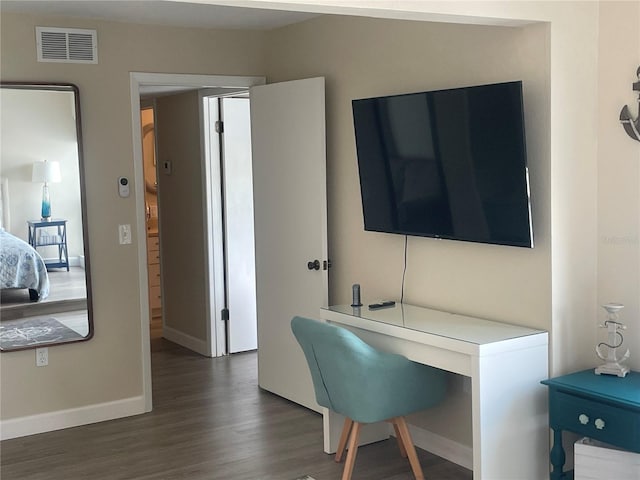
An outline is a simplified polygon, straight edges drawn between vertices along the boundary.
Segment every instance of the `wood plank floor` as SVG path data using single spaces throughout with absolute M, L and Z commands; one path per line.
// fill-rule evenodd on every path
M 308 474 L 318 480 L 339 480 L 343 466 L 322 452 L 322 420 L 320 415 L 259 389 L 257 385 L 257 357 L 255 352 L 214 359 L 205 358 L 162 339 L 153 339 L 152 344 L 154 410 L 149 414 L 5 441 L 0 444 L 0 477 L 4 480 L 123 480 L 127 479 L 156 480 L 190 479 L 197 480 L 293 480 Z M 400 457 L 395 439 L 359 448 L 353 480 L 408 480 L 413 478 L 407 460 Z M 417 450 L 427 480 L 469 480 L 473 477 L 470 471 L 423 451 Z

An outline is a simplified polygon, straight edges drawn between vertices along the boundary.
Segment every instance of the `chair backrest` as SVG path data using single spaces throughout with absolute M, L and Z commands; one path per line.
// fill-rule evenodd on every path
M 442 399 L 446 391 L 446 380 L 444 372 L 434 368 L 412 362 L 403 356 L 379 351 L 369 345 L 349 330 L 326 323 L 295 316 L 291 323 L 292 330 L 304 353 L 311 373 L 317 402 L 321 405 L 359 422 L 368 423 L 384 420 L 396 416 L 401 416 L 430 407 Z

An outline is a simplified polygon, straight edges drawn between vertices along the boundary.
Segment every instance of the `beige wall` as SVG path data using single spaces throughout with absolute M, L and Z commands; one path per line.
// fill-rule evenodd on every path
M 531 249 L 414 237 L 409 236 L 405 288 L 405 302 L 546 329 L 551 329 L 551 301 L 550 182 L 548 108 L 549 73 L 548 27 L 541 25 L 519 28 L 493 27 L 350 17 L 324 17 L 282 29 L 273 34 L 267 62 L 269 82 L 324 75 L 326 79 L 327 159 L 329 256 L 332 261 L 329 304 L 350 304 L 352 283 L 361 284 L 364 304 L 384 298 L 400 300 L 403 274 L 404 236 L 364 231 L 351 105 L 352 99 L 512 80 L 524 80 L 528 157 L 532 183 L 532 203 L 536 247 Z M 425 413 L 411 422 L 471 446 L 469 408 L 464 405 L 459 418 L 443 422 Z
M 1 20 L 1 72 L 3 81 L 63 81 L 77 84 L 80 92 L 85 153 L 89 243 L 91 256 L 95 335 L 90 342 L 51 348 L 49 352 L 49 367 L 36 369 L 34 350 L 0 355 L 2 384 L 1 417 L 6 419 L 136 397 L 142 394 L 141 326 L 138 275 L 138 253 L 135 248 L 137 235 L 145 233 L 134 231 L 134 244 L 122 246 L 118 244 L 118 223 L 136 225 L 135 207 L 138 191 L 125 200 L 117 195 L 117 178 L 122 175 L 132 179 L 134 174 L 129 77 L 130 71 L 173 73 L 253 75 L 263 73 L 263 33 L 215 31 L 134 25 L 58 17 L 41 17 L 2 13 Z M 98 29 L 99 65 L 36 63 L 35 25 Z
M 617 113 L 623 104 L 635 102 L 629 86 L 639 62 L 637 50 L 619 45 L 638 45 L 640 26 L 636 4 L 602 4 L 586 2 L 434 2 L 342 0 L 338 2 L 313 0 L 313 8 L 323 12 L 360 11 L 370 15 L 408 16 L 415 19 L 460 15 L 477 22 L 480 16 L 509 21 L 523 19 L 546 22 L 517 30 L 451 27 L 462 36 L 454 39 L 444 26 L 413 26 L 386 38 L 387 45 L 401 39 L 429 40 L 427 29 L 447 38 L 450 43 L 425 42 L 410 64 L 396 49 L 392 55 L 358 43 L 360 33 L 371 38 L 371 22 L 356 22 L 352 35 L 344 21 L 319 20 L 273 33 L 268 66 L 258 45 L 264 45 L 260 34 L 143 27 L 85 21 L 2 16 L 2 74 L 4 80 L 68 80 L 79 84 L 83 106 L 89 197 L 90 239 L 96 295 L 96 338 L 88 343 L 51 349 L 49 368 L 35 370 L 33 352 L 2 354 L 2 419 L 139 395 L 141 388 L 137 251 L 116 245 L 116 224 L 134 221 L 134 198 L 118 200 L 115 189 L 115 177 L 132 173 L 128 71 L 234 74 L 263 74 L 267 69 L 274 80 L 302 73 L 327 76 L 328 116 L 339 125 L 328 125 L 329 204 L 331 252 L 336 265 L 332 278 L 332 302 L 347 301 L 350 283 L 361 281 L 366 296 L 396 296 L 400 280 L 401 241 L 391 236 L 362 232 L 353 148 L 345 100 L 355 96 L 432 87 L 452 81 L 464 84 L 490 80 L 500 75 L 522 75 L 531 87 L 527 105 L 527 132 L 536 139 L 530 157 L 539 174 L 533 181 L 537 247 L 530 251 L 457 243 L 410 239 L 409 261 L 425 269 L 408 271 L 406 300 L 541 326 L 550 324 L 552 374 L 595 365 L 594 349 L 601 302 L 613 300 L 627 304 L 628 338 L 639 338 L 638 281 L 631 270 L 638 262 L 637 222 L 638 216 L 638 144 L 621 133 Z M 100 62 L 99 66 L 60 66 L 35 63 L 33 25 L 99 27 Z M 476 35 L 481 45 L 491 46 L 517 59 L 485 55 L 483 65 L 464 53 L 465 42 L 475 51 Z M 363 73 L 361 59 L 346 60 L 342 40 L 349 40 L 370 62 Z M 434 72 L 419 61 L 425 55 L 443 62 Z M 523 288 L 506 282 L 524 278 L 510 262 L 530 274 Z M 367 250 L 358 253 L 349 235 L 366 242 Z M 439 49 L 462 55 L 458 58 L 437 57 Z M 281 54 L 300 63 L 286 65 L 277 58 Z M 605 239 L 632 236 L 620 245 Z M 388 279 L 396 277 L 395 291 L 387 290 Z M 383 262 L 378 266 L 360 262 L 373 259 Z M 245 0 L 243 4 L 256 6 L 265 2 Z M 632 365 L 639 369 L 637 346 Z M 321 55 L 336 55 L 336 65 Z M 311 27 L 318 30 L 319 39 L 312 38 Z M 337 84 L 337 79 L 346 79 L 348 86 Z M 36 394 L 44 389 L 50 393 L 45 397 Z
M 349 303 L 352 283 L 361 283 L 365 303 L 382 298 L 400 299 L 403 267 L 404 236 L 364 231 L 351 108 L 351 99 L 521 79 L 524 83 L 530 166 L 533 185 L 533 205 L 536 249 L 528 249 L 413 237 L 409 237 L 405 295 L 406 302 L 547 329 L 551 328 L 549 208 L 549 132 L 545 107 L 548 103 L 548 31 L 543 28 L 508 28 L 342 17 L 324 17 L 282 29 L 273 34 L 267 62 L 269 82 L 325 75 L 327 87 L 327 173 L 328 179 L 330 271 L 330 304 Z
M 629 364 L 633 370 L 640 371 L 640 145 L 626 134 L 617 120 L 624 104 L 628 105 L 634 116 L 638 115 L 638 92 L 632 91 L 631 84 L 637 81 L 636 71 L 640 65 L 640 2 L 603 2 L 600 7 L 599 38 L 599 103 L 598 172 L 597 198 L 598 202 L 598 305 L 614 302 L 625 304 L 625 309 L 620 312 L 620 320 L 628 326 L 625 336 L 625 347 L 631 349 L 631 358 Z M 598 340 L 606 340 L 605 329 L 599 329 Z M 601 322 L 606 316 L 604 310 L 600 309 L 598 317 Z
M 158 143 L 158 160 L 163 167 L 165 161 L 171 162 L 171 174 L 166 173 L 161 167 L 158 175 L 160 208 L 161 263 L 163 275 L 163 315 L 166 326 L 179 332 L 206 343 L 207 314 L 205 300 L 207 291 L 204 235 L 202 181 L 199 99 L 198 91 L 158 98 L 156 102 L 156 111 Z
M 302 5 L 317 12 L 336 13 L 340 11 L 377 17 L 404 18 L 466 23 L 519 25 L 540 22 L 535 28 L 548 29 L 548 35 L 543 35 L 549 58 L 547 72 L 529 73 L 548 78 L 548 88 L 542 87 L 538 93 L 534 124 L 548 128 L 549 144 L 536 144 L 539 156 L 548 152 L 548 184 L 533 186 L 546 192 L 536 200 L 550 215 L 548 230 L 536 212 L 538 237 L 551 243 L 547 260 L 551 262 L 550 276 L 541 280 L 535 275 L 525 282 L 529 292 L 523 301 L 511 298 L 516 288 L 500 291 L 501 279 L 490 278 L 482 285 L 478 277 L 493 269 L 478 255 L 461 250 L 461 259 L 471 260 L 467 267 L 454 262 L 453 272 L 464 272 L 473 278 L 453 279 L 448 267 L 441 266 L 434 275 L 442 275 L 450 285 L 479 286 L 487 296 L 472 297 L 476 314 L 495 313 L 497 318 L 529 316 L 529 311 L 547 318 L 536 318 L 536 325 L 550 325 L 550 372 L 556 374 L 594 365 L 593 347 L 596 340 L 595 323 L 599 314 L 596 297 L 598 279 L 597 260 L 597 200 L 593 194 L 597 190 L 598 22 L 598 3 L 586 1 L 572 2 L 420 2 L 384 0 L 375 1 L 343 0 L 336 2 L 320 0 L 282 1 L 286 5 Z M 455 296 L 475 296 L 475 291 L 464 292 L 460 289 L 437 293 L 445 296 L 427 302 L 443 306 L 452 304 Z M 541 68 L 540 56 L 529 63 L 526 54 L 535 44 L 514 51 L 522 60 L 523 70 Z M 358 267 L 379 283 L 389 271 L 368 265 Z M 373 48 L 370 55 L 380 63 L 395 62 L 398 55 L 379 58 Z M 335 274 L 332 279 L 342 295 L 350 281 L 336 280 Z M 264 6 L 266 0 L 242 0 L 243 5 Z M 488 68 L 502 69 L 501 59 L 496 57 Z M 416 294 L 416 300 L 432 294 L 426 288 Z M 456 70 L 456 60 L 451 58 L 444 68 Z M 438 287 L 436 278 L 417 284 Z M 528 127 L 528 132 L 543 140 L 544 134 Z M 441 259 L 432 255 L 425 259 L 436 263 Z M 503 308 L 493 302 L 506 302 Z M 508 266 L 497 272 L 511 271 Z M 444 258 L 454 258 L 449 251 Z M 530 264 L 533 270 L 543 267 Z
M 379 17 L 466 23 L 519 25 L 532 22 L 543 22 L 548 26 L 549 70 L 549 107 L 540 106 L 540 113 L 548 116 L 550 135 L 550 195 L 542 199 L 550 204 L 550 227 L 549 231 L 551 274 L 541 285 L 534 284 L 536 277 L 527 283 L 532 288 L 550 290 L 550 318 L 537 320 L 551 325 L 550 349 L 551 373 L 555 374 L 594 365 L 593 346 L 597 337 L 594 324 L 599 314 L 596 298 L 598 278 L 597 261 L 597 200 L 593 193 L 597 188 L 598 26 L 599 2 L 581 1 L 570 2 L 504 1 L 415 2 L 408 0 L 291 0 L 279 2 L 281 7 L 293 6 L 322 13 L 347 13 Z M 239 0 L 238 6 L 267 6 L 269 0 Z M 521 309 L 542 308 L 522 302 Z M 371 55 L 385 62 L 394 58 L 378 58 L 372 49 Z M 374 276 L 376 272 L 371 266 L 366 273 Z M 307 64 L 316 58 L 309 56 Z

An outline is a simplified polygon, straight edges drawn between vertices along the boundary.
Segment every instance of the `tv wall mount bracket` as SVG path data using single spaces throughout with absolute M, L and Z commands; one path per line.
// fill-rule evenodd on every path
M 638 100 L 639 112 L 636 118 L 633 117 L 628 106 L 624 105 L 620 113 L 620 121 L 626 133 L 633 139 L 640 142 L 640 66 L 636 72 L 638 80 L 632 84 L 632 90 L 639 92 Z

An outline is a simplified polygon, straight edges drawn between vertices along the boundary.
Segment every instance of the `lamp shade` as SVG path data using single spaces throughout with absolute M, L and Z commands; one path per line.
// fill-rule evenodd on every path
M 32 173 L 32 182 L 41 183 L 55 183 L 61 181 L 61 171 L 59 162 L 55 161 L 45 161 L 39 162 L 34 162 Z

